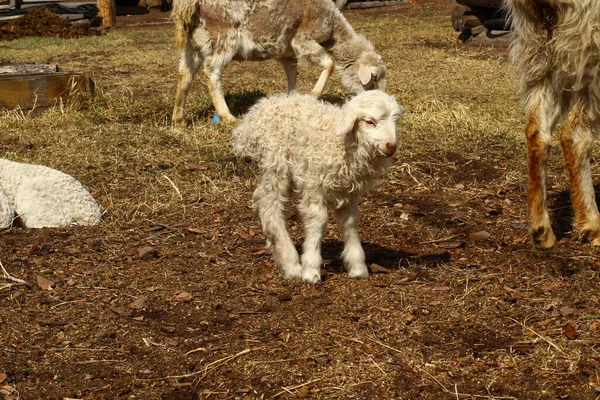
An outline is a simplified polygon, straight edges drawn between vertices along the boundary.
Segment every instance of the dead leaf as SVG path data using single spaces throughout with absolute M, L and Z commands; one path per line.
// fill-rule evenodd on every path
M 575 327 L 572 323 L 568 322 L 567 321 L 563 329 L 564 336 L 568 338 L 566 339 L 572 340 L 576 339 L 579 335 Z
M 446 242 L 441 242 L 437 244 L 437 246 L 446 249 L 454 249 L 462 247 L 466 244 L 465 243 L 461 241 L 444 241 Z
M 389 273 L 390 271 L 390 270 L 377 264 L 373 263 L 369 267 L 372 273 Z
M 193 295 L 190 293 L 186 291 L 181 291 L 183 292 L 178 293 L 174 298 L 175 301 L 187 303 L 191 302 L 193 299 Z
M 293 300 L 291 294 L 287 293 L 284 293 L 277 296 L 277 297 L 280 302 L 285 302 Z
M 140 259 L 145 260 L 149 260 L 158 258 L 159 254 L 157 249 L 155 247 L 151 246 L 147 246 L 140 248 L 138 251 L 138 255 Z
M 39 287 L 43 290 L 52 290 L 56 285 L 55 281 L 50 280 L 39 275 L 37 275 L 36 278 Z
M 472 241 L 483 241 L 489 239 L 491 236 L 488 232 L 484 231 L 479 231 L 481 232 L 477 232 L 469 234 L 469 239 Z
M 297 390 L 296 395 L 298 398 L 306 398 L 310 396 L 310 391 L 308 388 L 304 387 L 301 388 Z
M 188 164 L 188 169 L 192 171 L 197 171 L 208 170 L 208 166 L 196 163 L 192 163 Z
M 146 305 L 147 297 L 143 295 L 142 295 L 137 298 L 131 303 L 130 303 L 126 306 L 131 309 L 143 309 Z
M 7 374 L 3 373 L 0 373 L 0 384 L 4 383 L 5 382 L 7 378 Z
M 573 315 L 578 311 L 574 308 L 573 308 L 566 306 L 562 306 L 564 307 L 560 307 L 559 311 L 561 315 L 565 316 L 569 316 Z

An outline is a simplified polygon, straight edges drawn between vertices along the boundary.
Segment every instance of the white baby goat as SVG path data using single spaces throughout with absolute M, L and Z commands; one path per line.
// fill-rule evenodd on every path
M 343 262 L 350 278 L 368 278 L 368 272 L 358 230 L 358 205 L 360 196 L 380 178 L 391 164 L 397 145 L 397 124 L 404 111 L 394 98 L 378 90 L 362 92 L 350 100 L 341 108 L 318 100 L 308 95 L 281 95 L 261 100 L 251 108 L 240 124 L 233 132 L 234 142 L 233 151 L 239 157 L 248 157 L 257 161 L 263 175 L 253 197 L 255 207 L 259 212 L 263 229 L 272 248 L 276 263 L 281 267 L 285 278 L 300 278 L 304 281 L 314 283 L 320 280 L 322 234 L 328 220 L 328 207 L 333 208 L 344 238 Z M 286 219 L 289 211 L 291 195 L 295 190 L 300 196 L 298 208 L 304 224 L 305 237 L 301 262 L 287 228 Z

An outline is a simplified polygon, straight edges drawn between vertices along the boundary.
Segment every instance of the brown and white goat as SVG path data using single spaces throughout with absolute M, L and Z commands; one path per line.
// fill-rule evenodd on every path
M 186 97 L 193 77 L 199 67 L 203 65 L 213 103 L 218 114 L 227 122 L 236 121 L 225 102 L 221 81 L 222 72 L 232 60 L 255 60 L 275 59 L 281 63 L 286 73 L 289 93 L 296 89 L 297 60 L 302 57 L 322 67 L 322 72 L 312 92 L 315 97 L 321 96 L 326 83 L 334 68 L 340 72 L 342 86 L 354 94 L 371 89 L 386 90 L 386 69 L 380 55 L 376 53 L 372 43 L 356 33 L 331 0 L 174 0 L 172 16 L 175 23 L 177 45 L 180 52 L 180 60 L 178 84 L 172 120 L 178 122 L 183 120 Z
M 588 238 L 593 245 L 600 246 L 600 216 L 596 203 L 590 164 L 592 146 L 600 127 L 600 0 L 506 0 L 505 7 L 511 19 L 515 36 L 511 48 L 511 57 L 516 68 L 518 82 L 527 114 L 526 132 L 528 147 L 528 209 L 530 229 L 535 245 L 541 248 L 551 248 L 556 242 L 548 213 L 545 181 L 547 160 L 550 152 L 553 129 L 562 117 L 567 117 L 566 123 L 560 134 L 560 141 L 569 179 L 576 226 L 584 237 Z

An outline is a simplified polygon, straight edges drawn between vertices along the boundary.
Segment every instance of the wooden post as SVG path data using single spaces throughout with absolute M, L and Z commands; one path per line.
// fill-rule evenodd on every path
M 116 16 L 116 7 L 115 0 L 97 0 L 97 6 L 99 10 L 99 14 L 102 19 L 102 26 L 111 26 L 115 24 Z

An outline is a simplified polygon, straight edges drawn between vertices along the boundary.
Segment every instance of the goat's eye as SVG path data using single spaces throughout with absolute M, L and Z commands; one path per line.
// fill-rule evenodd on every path
M 375 120 L 367 119 L 365 120 L 366 124 L 367 124 L 374 127 L 377 125 Z

